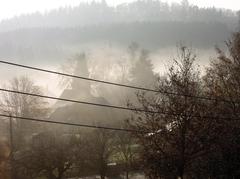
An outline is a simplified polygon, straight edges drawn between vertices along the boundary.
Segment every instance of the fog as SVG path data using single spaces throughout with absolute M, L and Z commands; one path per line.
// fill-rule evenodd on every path
M 218 158 L 226 148 L 219 153 L 218 145 L 229 146 L 232 138 L 236 139 L 237 124 L 228 128 L 225 122 L 219 121 L 218 117 L 239 117 L 239 113 L 232 109 L 232 105 L 238 99 L 239 71 L 237 64 L 240 36 L 233 32 L 239 31 L 239 12 L 228 9 L 198 7 L 184 0 L 179 3 L 170 3 L 154 0 L 142 0 L 119 4 L 115 6 L 108 5 L 104 0 L 97 2 L 85 2 L 73 7 L 60 7 L 44 13 L 37 12 L 21 15 L 0 21 L 0 84 L 1 88 L 0 105 L 0 134 L 4 140 L 0 142 L 9 153 L 10 160 L 0 163 L 0 179 L 7 179 L 11 177 L 1 178 L 1 170 L 11 165 L 12 169 L 4 173 L 18 176 L 11 179 L 64 179 L 76 177 L 94 177 L 100 175 L 101 179 L 110 178 L 115 179 L 145 177 L 154 178 L 188 178 L 211 178 L 216 172 L 220 176 L 239 175 L 239 166 L 233 162 L 222 164 L 224 171 L 205 161 L 224 160 Z M 1 61 L 10 62 L 67 74 L 61 75 L 5 64 Z M 190 144 L 183 147 L 184 140 L 178 131 L 185 132 L 182 126 L 191 131 L 185 135 Z M 202 166 L 203 174 L 195 171 L 199 162 Z M 225 138 L 227 144 L 219 142 L 220 136 Z M 232 163 L 231 171 L 225 168 Z M 191 121 L 185 127 L 185 119 Z M 225 131 L 230 132 L 229 136 L 224 136 Z M 214 116 L 211 121 L 205 116 Z M 206 145 L 209 141 L 215 146 Z M 230 103 L 225 106 L 222 101 Z M 234 157 L 239 156 L 235 150 Z M 185 154 L 183 150 L 191 150 Z M 186 166 L 188 162 L 194 166 Z M 197 161 L 189 160 L 196 157 Z M 37 167 L 32 169 L 29 164 Z M 51 120 L 45 122 L 39 119 Z M 156 158 L 157 162 L 150 163 Z
M 225 42 L 231 37 L 231 33 L 238 28 L 238 16 L 237 12 L 229 9 L 203 8 L 190 4 L 186 1 L 170 4 L 159 1 L 139 1 L 111 6 L 103 2 L 82 3 L 74 7 L 63 7 L 44 13 L 39 13 L 25 14 L 5 20 L 0 21 L 0 59 L 18 63 L 71 74 L 75 74 L 74 68 L 76 68 L 76 56 L 83 53 L 85 54 L 86 62 L 85 69 L 88 73 L 79 74 L 80 76 L 120 83 L 127 83 L 131 82 L 131 68 L 133 68 L 141 57 L 141 51 L 146 50 L 148 54 L 146 58 L 151 61 L 153 68 L 153 72 L 157 75 L 164 76 L 174 60 L 178 55 L 178 48 L 182 45 L 192 49 L 192 53 L 196 54 L 196 63 L 199 67 L 203 76 L 206 68 L 209 64 L 210 60 L 216 58 L 216 46 L 225 49 Z M 30 77 L 35 83 L 41 87 L 45 94 L 49 94 L 58 97 L 63 95 L 73 81 L 69 77 L 64 79 L 60 76 L 6 65 L 1 65 L 1 85 L 7 84 L 13 77 L 24 76 Z M 95 97 L 103 97 L 107 99 L 108 103 L 119 104 L 125 103 L 126 97 L 119 87 L 104 86 L 98 83 L 91 83 L 89 93 L 80 97 L 72 96 L 67 96 L 73 99 L 84 99 L 89 101 L 86 96 L 90 98 Z M 51 106 L 55 106 L 56 101 L 52 100 L 47 100 Z M 140 84 L 134 84 L 141 87 L 141 81 Z M 118 97 L 113 95 L 119 93 Z M 136 53 L 135 58 L 132 53 Z M 131 49 L 132 44 L 134 48 Z M 64 85 L 61 83 L 65 81 Z

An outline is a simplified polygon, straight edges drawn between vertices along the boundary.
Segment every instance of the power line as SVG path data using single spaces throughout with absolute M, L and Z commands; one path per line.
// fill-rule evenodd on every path
M 82 124 L 76 123 L 61 122 L 48 120 L 44 119 L 35 118 L 25 117 L 15 116 L 3 114 L 0 114 L 1 117 L 6 117 L 18 119 L 30 121 L 45 123 L 57 124 L 61 125 L 65 125 L 79 127 L 92 128 L 108 130 L 120 131 L 131 132 L 142 132 L 144 131 L 140 131 L 131 129 L 120 128 L 108 127 L 93 125 Z
M 120 106 L 109 105 L 105 104 L 94 103 L 90 102 L 82 101 L 75 100 L 63 98 L 49 96 L 37 94 L 30 93 L 17 91 L 16 90 L 12 90 L 0 88 L 0 91 L 8 92 L 10 93 L 14 93 L 18 94 L 31 96 L 43 98 L 57 100 L 69 102 L 80 104 L 95 106 L 110 108 L 125 110 L 138 112 L 142 112 L 156 114 L 161 114 L 171 116 L 181 116 L 190 117 L 190 115 L 188 115 L 176 113 L 160 111 L 153 111 L 141 109 L 124 107 Z M 211 119 L 215 119 L 232 120 L 240 120 L 237 118 L 235 119 L 227 117 L 227 118 L 211 116 L 192 115 L 191 115 L 191 117 L 202 118 Z
M 143 109 L 131 108 L 120 106 L 111 105 L 105 104 L 95 103 L 83 101 L 69 99 L 65 98 L 61 98 L 57 97 L 43 95 L 31 93 L 18 91 L 14 90 L 12 90 L 0 88 L 0 92 L 1 91 L 7 92 L 20 94 L 25 95 L 37 97 L 50 99 L 55 100 L 63 101 L 68 102 L 81 104 L 85 105 L 89 105 L 103 107 L 118 109 L 132 111 L 142 112 L 153 113 L 160 113 L 156 111 L 145 110 Z
M 175 93 L 173 92 L 156 90 L 142 87 L 135 86 L 123 84 L 117 83 L 101 80 L 99 80 L 91 78 L 74 75 L 69 74 L 55 71 L 49 70 L 31 66 L 19 64 L 20 63 L 16 63 L 0 60 L 0 63 L 4 64 L 9 65 L 15 66 L 28 69 L 39 71 L 48 73 L 55 74 L 68 77 L 80 79 L 90 81 L 107 84 L 110 85 L 118 86 L 128 88 L 135 89 L 139 90 L 152 92 L 164 94 L 179 96 L 191 98 L 194 98 L 203 100 L 216 101 L 220 101 L 230 103 L 232 103 L 233 102 L 228 100 L 222 99 L 217 99 L 209 97 L 203 96 L 199 96 L 183 94 Z M 234 103 L 238 103 L 240 102 L 236 102 Z

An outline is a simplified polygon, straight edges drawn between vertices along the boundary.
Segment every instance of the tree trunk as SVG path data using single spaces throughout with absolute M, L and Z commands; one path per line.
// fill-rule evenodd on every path
M 129 179 L 129 172 L 130 171 L 126 170 L 126 179 Z
M 101 179 L 105 179 L 106 175 L 106 171 L 105 167 L 103 167 L 100 172 L 100 175 Z
M 182 173 L 179 177 L 178 175 L 178 179 L 183 179 L 183 175 Z
M 184 168 L 185 168 L 184 164 L 185 166 L 184 159 L 181 164 L 181 166 L 179 166 L 178 171 L 178 177 L 179 179 L 183 179 L 184 177 Z

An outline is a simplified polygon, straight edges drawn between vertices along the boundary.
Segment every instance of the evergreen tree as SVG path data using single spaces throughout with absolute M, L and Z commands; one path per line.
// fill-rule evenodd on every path
M 153 70 L 153 66 L 149 58 L 149 52 L 145 50 L 141 50 L 139 56 L 139 57 L 135 64 L 130 71 L 131 79 L 131 83 L 136 86 L 144 87 L 153 88 L 155 83 L 157 79 L 157 77 L 154 73 Z

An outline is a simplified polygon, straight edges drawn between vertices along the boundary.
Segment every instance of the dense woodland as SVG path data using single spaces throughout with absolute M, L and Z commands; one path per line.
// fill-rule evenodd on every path
M 8 31 L 17 29 L 41 27 L 43 28 L 50 27 L 57 27 L 64 28 L 80 26 L 97 25 L 140 22 L 166 22 L 170 21 L 177 22 L 175 21 L 194 22 L 220 22 L 229 26 L 236 24 L 237 17 L 237 13 L 229 9 L 205 8 L 200 8 L 195 5 L 189 4 L 188 0 L 184 0 L 180 3 L 174 3 L 170 4 L 159 0 L 140 0 L 130 3 L 121 4 L 115 7 L 110 6 L 103 0 L 101 2 L 81 3 L 76 7 L 67 7 L 49 11 L 43 14 L 37 13 L 21 15 L 14 18 L 2 21 L 0 25 L 1 29 L 0 31 Z
M 180 3 L 168 4 L 160 1 L 150 0 L 145 1 L 141 0 L 127 4 L 122 4 L 116 7 L 109 6 L 103 1 L 101 2 L 83 3 L 76 7 L 67 7 L 47 12 L 44 14 L 39 13 L 24 15 L 10 19 L 4 20 L 0 23 L 0 42 L 1 58 L 15 58 L 22 62 L 25 61 L 37 63 L 41 61 L 62 62 L 67 58 L 80 49 L 88 50 L 89 45 L 93 48 L 98 48 L 103 45 L 115 48 L 121 47 L 124 48 L 132 42 L 136 42 L 145 48 L 153 50 L 158 50 L 165 47 L 175 47 L 177 43 L 185 43 L 195 48 L 206 49 L 213 47 L 217 44 L 221 44 L 230 37 L 231 32 L 235 31 L 238 25 L 238 13 L 227 9 L 205 8 L 200 8 L 190 4 L 185 0 Z

